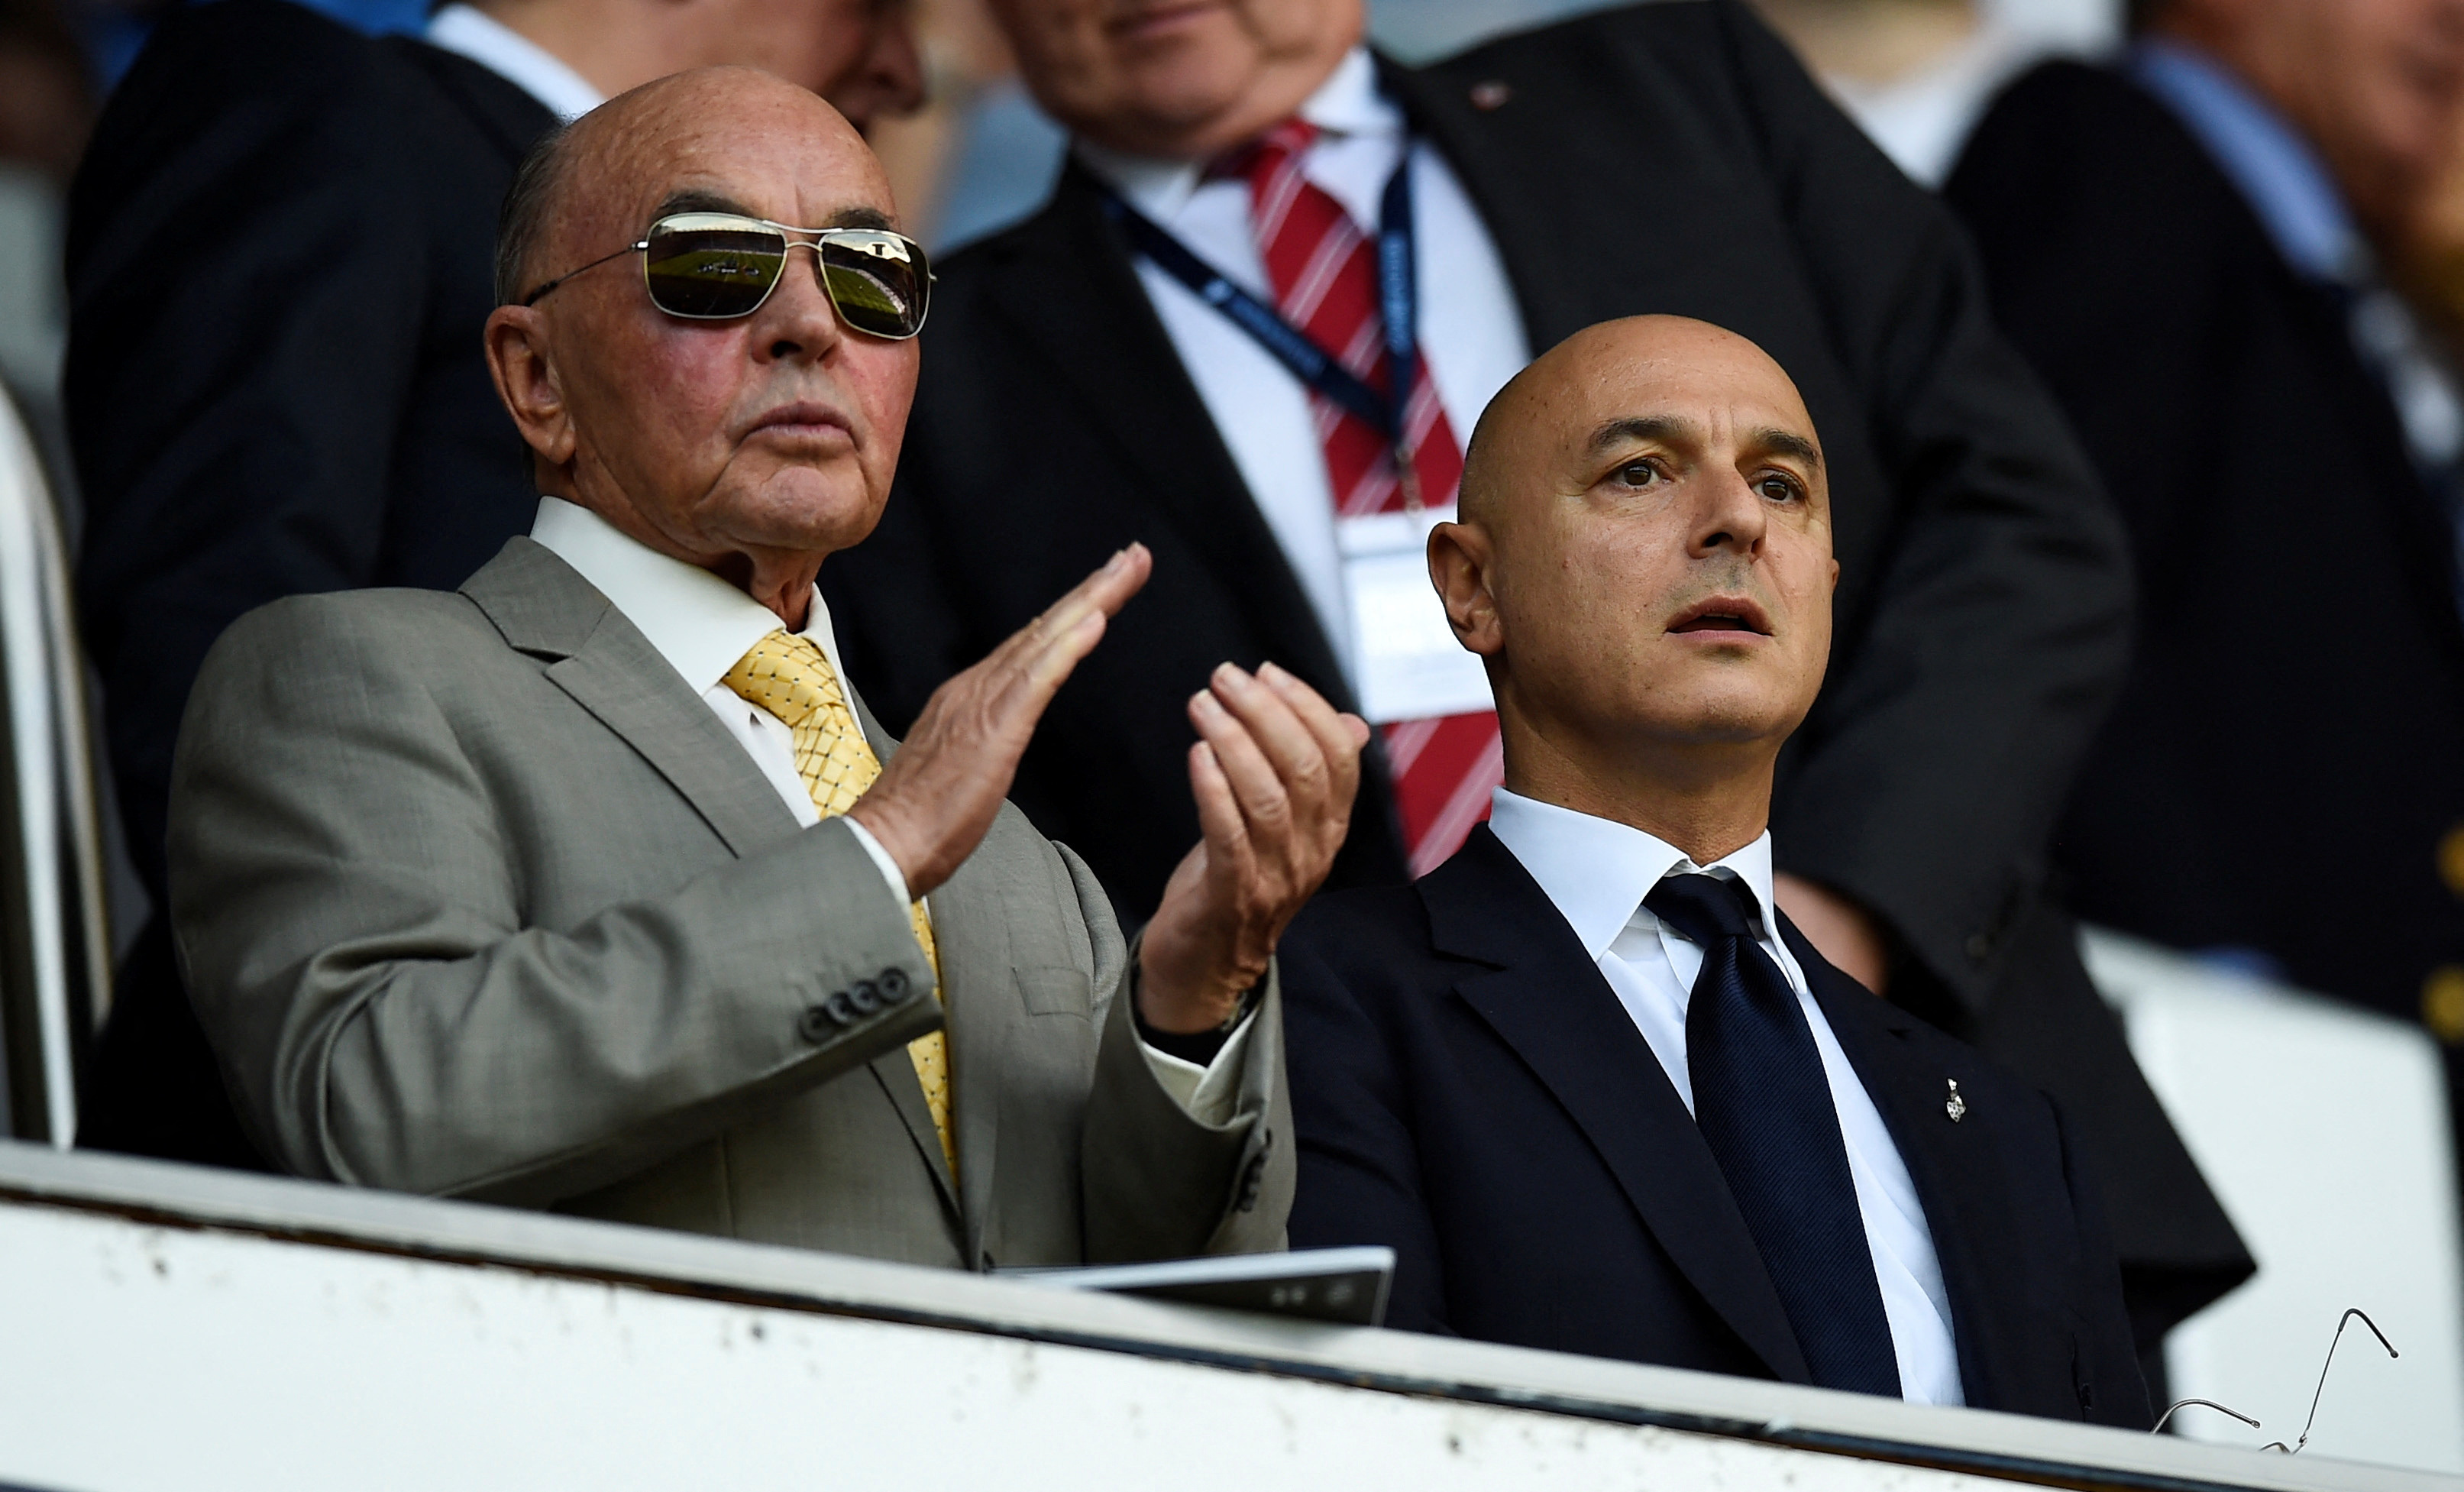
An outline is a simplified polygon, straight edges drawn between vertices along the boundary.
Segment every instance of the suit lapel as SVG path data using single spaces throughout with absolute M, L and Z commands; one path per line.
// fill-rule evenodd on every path
M 2015 1316 L 2011 1303 L 2028 1299 L 2028 1282 L 2000 1268 L 2004 1255 L 1976 1247 L 1977 1240 L 1998 1237 L 2012 1221 L 1990 1206 L 1995 1191 L 1987 1184 L 1995 1118 L 1963 1107 L 1963 1121 L 1953 1123 L 1947 1111 L 1950 1082 L 1957 1080 L 1968 1096 L 1985 1086 L 1976 1068 L 1951 1068 L 1923 1058 L 1910 1039 L 1921 1028 L 1917 1018 L 1874 995 L 1830 965 L 1783 916 L 1781 931 L 1808 979 L 1809 988 L 1889 1131 L 1916 1190 L 1944 1279 L 1967 1403 L 1990 1407 L 2000 1403 L 2015 1344 L 2005 1339 L 2004 1324 Z
M 1308 681 L 1339 709 L 1357 710 L 1349 681 L 1307 595 L 1247 487 L 1137 277 L 1129 249 L 1104 213 L 1102 186 L 1073 159 L 1067 163 L 1050 203 L 1027 225 L 971 253 L 990 258 L 992 316 L 1029 349 L 1043 373 L 1074 389 L 1079 408 L 1126 462 L 1133 489 L 1159 521 L 1182 532 L 1275 660 Z M 1356 815 L 1394 844 L 1391 874 L 1401 875 L 1401 832 L 1381 741 L 1374 739 L 1365 759 Z
M 765 778 L 703 702 L 623 613 L 553 552 L 525 537 L 517 537 L 460 589 L 490 616 L 511 647 L 547 661 L 546 677 L 645 758 L 696 811 L 739 858 L 793 836 L 799 827 Z
M 737 857 L 748 857 L 803 832 L 771 785 L 711 711 L 622 612 L 553 552 L 526 537 L 517 537 L 460 588 L 515 649 L 546 661 L 545 677 L 640 753 L 697 811 Z M 872 1059 L 869 1068 L 903 1123 L 953 1215 L 959 1215 L 958 1200 L 912 1060 L 904 1048 Z M 849 700 L 876 754 L 886 761 L 897 746 L 849 687 Z M 981 958 L 961 932 L 955 952 L 963 979 L 973 980 Z M 963 1078 L 953 1057 L 954 1101 L 958 1082 L 997 1081 L 999 1063 L 985 1063 L 985 1073 Z M 935 921 L 944 971 L 952 970 L 953 940 Z M 971 916 L 962 909 L 951 920 L 957 929 L 998 920 Z M 985 1157 L 981 1186 L 990 1187 L 990 1133 L 977 1147 Z M 998 1089 L 987 1094 L 988 1114 L 997 1108 Z M 961 1154 L 969 1144 L 962 1126 Z
M 1033 223 L 1002 241 L 994 314 L 1034 349 L 1048 374 L 1076 388 L 1080 405 L 1128 461 L 1139 490 L 1158 517 L 1184 532 L 1281 662 L 1312 682 L 1341 708 L 1353 708 L 1343 674 L 1315 614 L 1138 280 L 1129 251 L 1102 210 L 1103 188 L 1073 160 L 1066 166 L 1052 200 Z M 1089 315 L 1088 307 L 1109 307 L 1110 314 Z
M 1026 1017 L 1023 1000 L 1010 987 L 1014 977 L 1007 924 L 978 852 L 932 897 L 935 925 L 945 987 L 960 1214 L 971 1265 L 981 1263 L 993 1229 L 1004 1063 L 993 1054 L 1018 1054 L 1032 1035 L 1020 1028 Z
M 1446 160 L 1485 224 L 1513 223 L 1518 205 L 1511 200 L 1513 173 L 1485 168 L 1497 152 L 1493 138 L 1497 132 L 1495 115 L 1473 110 L 1456 80 L 1439 71 L 1406 68 L 1380 55 L 1377 58 L 1381 85 L 1402 109 L 1414 135 L 1431 144 Z M 1492 227 L 1489 234 L 1512 286 L 1529 350 L 1535 357 L 1583 324 L 1549 287 L 1563 283 L 1560 266 L 1549 260 L 1556 236 L 1549 234 L 1501 233 Z M 1530 160 L 1550 158 L 1547 153 L 1521 157 L 1525 175 Z
M 2288 295 L 2297 298 L 2312 338 L 2349 392 L 2356 420 L 2372 428 L 2367 444 L 2377 470 L 2366 479 L 2368 487 L 2386 496 L 2390 525 L 2412 538 L 2397 545 L 2410 582 L 2432 629 L 2451 657 L 2464 657 L 2464 617 L 2458 611 L 2457 546 L 2447 506 L 2408 454 L 2409 439 L 2387 379 L 2371 367 L 2355 347 L 2343 295 L 2305 279 L 2279 262 L 2276 267 Z
M 1652 1051 L 1552 903 L 1484 824 L 1456 857 L 1419 883 L 1439 952 L 1493 966 L 1495 972 L 1469 974 L 1455 989 L 1551 1092 L 1588 1140 L 1662 1248 L 1698 1292 L 1778 1377 L 1809 1383 L 1810 1371 L 1749 1233 L 1701 1134 Z
M 999 1110 L 1000 1061 L 967 1064 L 963 1053 L 1003 1051 L 1001 1035 L 979 1031 L 973 1012 L 1001 1002 L 974 993 L 990 979 L 1006 976 L 1006 924 L 975 905 L 960 882 L 966 879 L 962 871 L 928 898 L 942 985 L 952 1115 L 960 1175 L 953 1177 L 913 1061 L 905 1047 L 873 1059 L 871 1071 L 898 1113 L 951 1215 L 960 1220 L 968 1267 L 976 1268 L 982 1258 L 982 1222 L 988 1208 L 995 1152 L 992 1120 Z M 849 703 L 877 758 L 887 765 L 899 747 L 853 688 L 843 680 Z M 990 935 L 1002 946 L 990 955 L 982 946 Z
M 1551 133 L 1566 122 L 1563 112 L 1511 104 L 1486 111 L 1471 103 L 1472 87 L 1444 64 L 1427 69 L 1405 68 L 1380 57 L 1380 81 L 1405 113 L 1415 134 L 1441 152 L 1485 224 L 1513 288 L 1529 348 L 1535 357 L 1582 327 L 1619 312 L 1604 311 L 1597 300 L 1603 286 L 1652 283 L 1648 256 L 1664 252 L 1668 234 L 1649 223 L 1647 199 L 1624 191 L 1592 194 L 1583 205 L 1591 215 L 1608 214 L 1618 221 L 1568 224 L 1560 174 L 1531 171 L 1530 162 L 1562 157 L 1566 142 Z M 1620 244 L 1617 274 L 1607 276 L 1596 259 L 1576 256 L 1581 245 Z M 1544 97 L 1552 85 L 1528 78 L 1518 85 L 1529 97 Z M 1699 254 L 1700 244 L 1688 244 L 1683 252 Z

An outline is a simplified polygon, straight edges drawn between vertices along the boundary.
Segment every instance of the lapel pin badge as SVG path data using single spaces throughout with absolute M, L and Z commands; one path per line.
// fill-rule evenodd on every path
M 1500 79 L 1489 79 L 1474 84 L 1469 91 L 1469 100 L 1474 107 L 1485 112 L 1495 111 L 1510 100 L 1513 92 L 1509 83 Z
M 1968 1104 L 1955 1080 L 1947 1080 L 1947 1094 L 1945 1110 L 1949 1121 L 1955 1124 L 1961 1121 L 1968 1109 Z

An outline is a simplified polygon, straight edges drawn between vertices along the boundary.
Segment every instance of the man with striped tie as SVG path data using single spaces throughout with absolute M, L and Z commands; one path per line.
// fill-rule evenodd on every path
M 1771 788 L 1778 753 L 1815 701 L 1831 649 L 1837 575 L 1828 451 L 1786 373 L 1749 341 L 1694 320 L 1646 316 L 1600 324 L 1566 341 L 1511 382 L 1480 419 L 1457 523 L 1434 530 L 1425 560 L 1456 635 L 1486 666 L 1502 718 L 1507 783 L 1461 853 L 1415 885 L 1324 896 L 1293 926 L 1284 960 L 1301 1170 L 1291 1234 L 1300 1244 L 1384 1243 L 1399 1258 L 1387 1320 L 1395 1326 L 1899 1397 L 2145 1429 L 2150 1416 L 2097 1192 L 2057 1104 L 1839 973 L 1774 905 Z
M 843 675 L 815 571 L 875 523 L 896 460 L 932 281 L 921 247 L 900 234 L 878 163 L 829 104 L 765 73 L 719 68 L 647 84 L 544 139 L 517 173 L 501 232 L 487 355 L 543 493 L 536 524 L 452 593 L 378 590 L 286 600 L 244 617 L 210 654 L 181 732 L 168 840 L 174 929 L 198 1006 L 246 1120 L 286 1169 L 342 1182 L 466 1196 L 949 1267 L 1050 1264 L 1280 1248 L 1292 1171 L 1272 948 L 1344 838 L 1365 728 L 1280 669 L 1199 671 L 1185 768 L 1204 830 L 1141 936 L 1128 944 L 1092 875 L 1001 800 L 1042 708 L 1151 569 L 1147 551 L 1126 546 L 1033 622 L 935 693 L 902 746 L 882 732 Z
M 2122 529 L 2056 411 L 1991 324 L 1984 290 L 1950 217 L 1870 145 L 1739 0 L 1667 0 L 1595 12 L 1416 67 L 1367 48 L 1360 0 L 996 0 L 1027 86 L 1074 139 L 1052 197 L 1035 216 L 948 259 L 896 497 L 875 535 L 825 572 L 851 674 L 894 726 L 944 678 L 1035 613 L 1072 577 L 1129 541 L 1148 546 L 1163 577 L 1056 700 L 1023 762 L 1013 797 L 1041 829 L 1082 852 L 1132 919 L 1155 904 L 1196 826 L 1178 780 L 1187 736 L 1177 681 L 1220 658 L 1278 662 L 1377 728 L 1334 886 L 1402 882 L 1444 861 L 1485 811 L 1501 764 L 1485 679 L 1450 638 L 1419 561 L 1421 537 L 1449 513 L 1468 429 L 1489 397 L 1534 355 L 1598 321 L 1665 311 L 1738 329 L 1786 367 L 1827 437 L 1841 569 L 1835 667 L 1777 777 L 1778 901 L 1840 969 L 2062 1095 L 2111 1169 L 2117 1234 L 2147 1342 L 2252 1267 L 2090 985 L 2046 867 L 2049 826 L 2126 660 L 2130 590 Z

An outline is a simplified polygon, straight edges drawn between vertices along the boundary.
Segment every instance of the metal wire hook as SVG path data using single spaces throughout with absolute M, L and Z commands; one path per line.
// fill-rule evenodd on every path
M 2343 1329 L 2353 1318 L 2360 1317 L 2393 1360 L 2401 1356 L 2364 1310 L 2356 1307 L 2346 1309 L 2340 1321 L 2321 1369 L 2308 1418 L 2295 1443 L 2289 1446 L 2278 1440 L 2261 1447 L 2262 1451 L 2275 1451 L 2289 1455 L 2298 1454 L 2306 1444 L 2329 1370 Z
M 2260 1421 L 2213 1401 L 2201 1398 L 2191 1397 L 2177 1401 L 2168 1407 L 2151 1429 L 2150 1434 L 2160 1434 L 2176 1412 L 2185 1407 L 2200 1406 L 2220 1412 L 2255 1429 L 2262 1428 Z

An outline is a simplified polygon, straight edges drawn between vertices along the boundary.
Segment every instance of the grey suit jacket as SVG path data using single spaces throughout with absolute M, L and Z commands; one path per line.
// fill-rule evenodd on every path
M 1221 1125 L 1199 1123 L 1160 1087 L 1138 1047 L 1126 995 L 1132 962 L 1107 899 L 1082 862 L 1006 806 L 979 848 L 932 899 L 947 1010 L 958 1169 L 954 1186 L 904 1045 L 945 1018 L 907 917 L 844 820 L 801 829 L 739 744 L 621 612 L 546 548 L 518 537 L 456 592 L 373 590 L 288 598 L 243 617 L 209 656 L 186 715 L 174 765 L 168 846 L 172 921 L 194 999 L 241 1109 L 271 1155 L 304 1175 L 971 1269 L 1281 1248 L 1293 1178 L 1277 991 L 1270 986 L 1242 1058 L 1235 1114 Z M 865 728 L 885 758 L 895 748 L 858 702 Z

